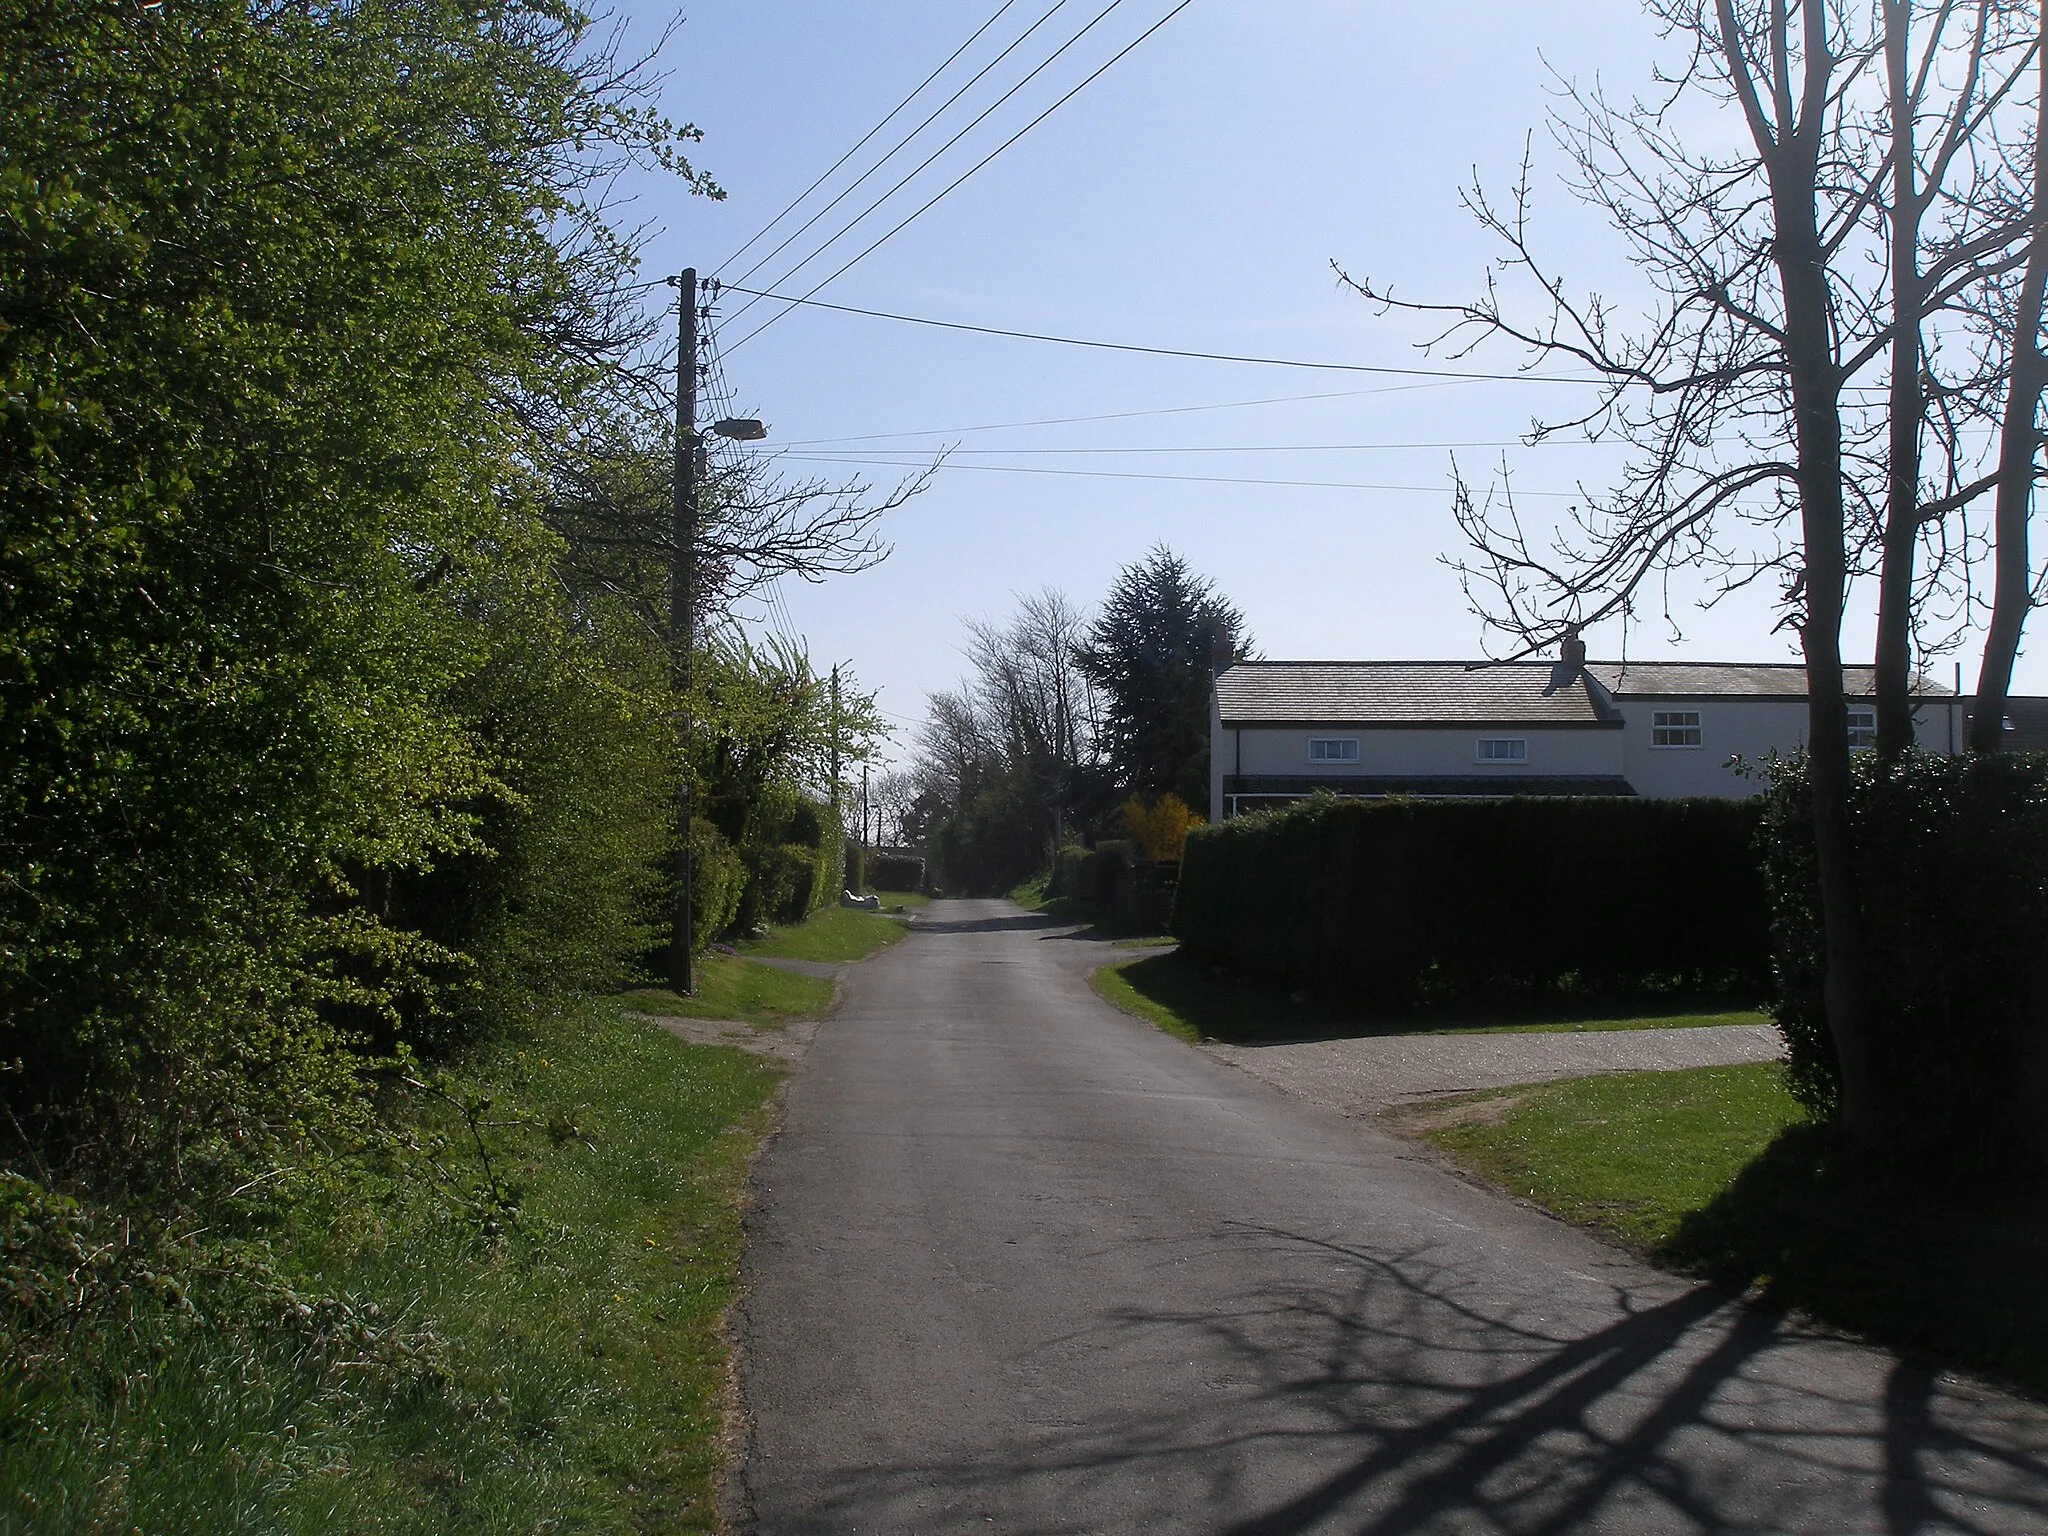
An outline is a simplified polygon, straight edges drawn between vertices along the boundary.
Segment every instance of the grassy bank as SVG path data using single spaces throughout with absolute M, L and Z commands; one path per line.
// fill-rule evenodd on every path
M 399 1118 L 448 1179 L 356 1177 L 283 1205 L 267 1233 L 284 1288 L 240 1286 L 226 1273 L 178 1298 L 132 1299 L 123 1315 L 78 1323 L 34 1375 L 10 1363 L 0 1393 L 0 1528 L 29 1531 L 712 1531 L 726 1360 L 719 1321 L 735 1290 L 744 1168 L 766 1121 L 779 1069 L 741 1051 L 688 1045 L 615 1007 L 589 1004 L 469 1063 L 461 1093 L 492 1160 L 478 1160 L 458 1106 L 425 1096 L 406 1103 Z
M 696 992 L 686 999 L 663 987 L 640 987 L 619 995 L 614 1001 L 636 1013 L 657 1016 L 729 1020 L 773 1027 L 794 1018 L 816 1018 L 831 1006 L 834 985 L 829 979 L 802 975 L 752 962 L 742 957 L 714 952 L 697 957 L 695 968 Z
M 1366 1017 L 1353 1010 L 1236 975 L 1219 976 L 1177 952 L 1152 956 L 1099 969 L 1090 980 L 1096 991 L 1111 1003 L 1185 1040 L 1243 1043 L 1421 1033 L 1498 1033 L 1595 1031 L 1767 1023 L 1760 1011 L 1678 1001 L 1628 1005 L 1595 1002 L 1502 1008 L 1487 1012 L 1448 1009 L 1393 1017 Z
M 880 903 L 880 910 L 885 913 L 908 913 L 928 907 L 931 901 L 930 896 L 917 892 L 873 892 Z
M 785 958 L 827 963 L 847 963 L 859 960 L 906 937 L 909 930 L 901 919 L 881 912 L 834 906 L 820 908 L 802 923 L 773 929 L 765 939 L 746 941 L 737 946 L 740 954 L 768 958 Z
M 2048 1291 L 2048 1189 L 1936 1189 L 1883 1173 L 1842 1151 L 1826 1128 L 1805 1121 L 1773 1064 L 1588 1078 L 1469 1095 L 1405 1115 L 1411 1128 L 1478 1174 L 1567 1218 L 1609 1232 L 1667 1264 L 1886 1342 L 2001 1375 L 2037 1395 L 2048 1396 L 2048 1319 L 2038 1303 Z

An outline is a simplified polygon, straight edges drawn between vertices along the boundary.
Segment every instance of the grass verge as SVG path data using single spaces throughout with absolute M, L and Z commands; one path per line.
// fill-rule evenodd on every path
M 747 1022 L 762 1027 L 775 1027 L 792 1019 L 820 1017 L 832 1004 L 834 985 L 829 979 L 796 974 L 740 957 L 713 952 L 698 957 L 695 966 L 696 993 L 686 999 L 663 987 L 639 988 L 619 995 L 614 1001 L 633 1012 L 658 1016 L 703 1018 Z
M 1497 1010 L 1489 1013 L 1444 1010 L 1396 1017 L 1368 1017 L 1312 997 L 1297 1001 L 1280 988 L 1236 975 L 1219 976 L 1177 952 L 1114 963 L 1090 977 L 1095 990 L 1113 1004 L 1183 1039 L 1246 1043 L 1409 1034 L 1468 1034 L 1583 1032 L 1764 1024 L 1768 1018 L 1757 1010 L 1689 1007 L 1682 1003 L 1633 1007 L 1604 1004 Z
M 930 906 L 931 896 L 917 892 L 872 892 L 880 901 L 880 910 L 885 913 L 906 913 Z
M 880 912 L 841 907 L 835 904 L 815 911 L 804 922 L 772 930 L 766 939 L 746 941 L 736 946 L 742 955 L 797 959 L 827 963 L 848 963 L 857 961 L 908 936 L 904 922 Z
M 281 1209 L 269 1243 L 309 1305 L 285 1305 L 287 1327 L 198 1292 L 191 1307 L 134 1303 L 126 1317 L 73 1330 L 59 1376 L 0 1375 L 0 1529 L 262 1532 L 712 1531 L 727 1364 L 720 1319 L 734 1292 L 741 1241 L 740 1202 L 749 1153 L 765 1129 L 779 1068 L 738 1050 L 688 1045 L 614 1007 L 591 1004 L 467 1065 L 496 1174 L 519 1195 L 518 1216 L 483 1221 L 432 1181 L 363 1178 Z M 442 1147 L 435 1164 L 458 1185 L 483 1177 L 463 1160 L 467 1133 L 453 1109 L 426 1102 L 405 1116 L 413 1133 Z
M 2048 1396 L 2048 1317 L 2038 1303 L 2048 1291 L 2048 1189 L 1935 1189 L 1874 1168 L 1840 1148 L 1827 1127 L 1805 1121 L 1773 1064 L 1587 1078 L 1467 1096 L 1395 1117 L 1478 1174 L 1571 1220 L 1610 1232 L 1666 1264 L 1879 1340 L 2000 1375 L 2038 1396 Z

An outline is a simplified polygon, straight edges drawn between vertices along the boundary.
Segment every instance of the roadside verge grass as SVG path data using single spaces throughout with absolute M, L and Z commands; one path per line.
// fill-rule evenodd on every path
M 1113 963 L 1093 973 L 1090 985 L 1109 1002 L 1185 1040 L 1248 1043 L 1408 1034 L 1550 1033 L 1764 1024 L 1769 1020 L 1759 1011 L 1676 1001 L 1631 1007 L 1597 1003 L 1477 1011 L 1433 1011 L 1391 1018 L 1369 1017 L 1312 997 L 1297 1001 L 1283 989 L 1234 974 L 1219 976 L 1178 952 Z
M 735 946 L 742 955 L 796 959 L 826 963 L 849 963 L 863 959 L 877 951 L 906 937 L 909 930 L 902 920 L 882 913 L 834 905 L 814 911 L 803 923 L 772 929 L 766 939 L 745 941 Z
M 928 907 L 931 901 L 931 896 L 918 892 L 870 892 L 877 896 L 882 913 L 906 913 Z
M 619 995 L 613 1000 L 633 1012 L 657 1016 L 731 1020 L 772 1028 L 794 1019 L 818 1018 L 831 1007 L 834 990 L 832 980 L 793 973 L 737 956 L 712 952 L 697 957 L 695 968 L 696 994 L 686 998 L 660 987 L 637 988 Z
M 422 1099 L 401 1118 L 447 1181 L 362 1178 L 280 1204 L 271 1240 L 293 1285 L 285 1301 L 235 1307 L 231 1289 L 194 1293 L 196 1307 L 135 1305 L 116 1325 L 78 1329 L 60 1378 L 0 1373 L 0 1529 L 267 1532 L 713 1531 L 727 1360 L 720 1320 L 736 1289 L 744 1177 L 781 1069 L 741 1050 L 688 1045 L 615 1007 L 591 1003 L 465 1064 L 465 1089 L 505 1203 L 475 1198 L 488 1181 L 457 1107 Z
M 1570 1220 L 1611 1233 L 1659 1262 L 1876 1339 L 2002 1376 L 2040 1397 L 2048 1392 L 2048 1206 L 2048 1188 L 1939 1189 L 1870 1166 L 1842 1149 L 1827 1127 L 1805 1121 L 1774 1063 L 1577 1079 L 1468 1095 L 1394 1113 L 1392 1124 L 1420 1134 L 1469 1170 Z

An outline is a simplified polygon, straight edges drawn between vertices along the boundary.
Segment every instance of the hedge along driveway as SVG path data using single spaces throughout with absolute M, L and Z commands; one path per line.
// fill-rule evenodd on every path
M 1199 829 L 1188 838 L 1172 926 L 1191 956 L 1286 985 L 1301 986 L 1372 1009 L 1396 1010 L 1455 1000 L 1555 992 L 1612 994 L 1677 987 L 1759 1000 L 1770 990 L 1770 948 L 1765 894 L 1755 847 L 1757 808 L 1745 801 L 1566 798 L 1373 802 L 1320 797 L 1288 809 Z

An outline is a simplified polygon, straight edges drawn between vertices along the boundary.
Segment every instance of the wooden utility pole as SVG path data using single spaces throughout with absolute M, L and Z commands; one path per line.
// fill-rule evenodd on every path
M 698 372 L 697 275 L 689 268 L 673 281 L 679 292 L 678 357 L 676 367 L 676 413 L 672 516 L 671 614 L 674 683 L 677 702 L 680 764 L 674 897 L 668 966 L 671 989 L 681 996 L 694 991 L 691 828 L 693 812 L 690 760 L 691 730 L 689 696 L 693 683 L 693 657 L 695 633 L 696 497 L 699 456 L 695 418 Z

